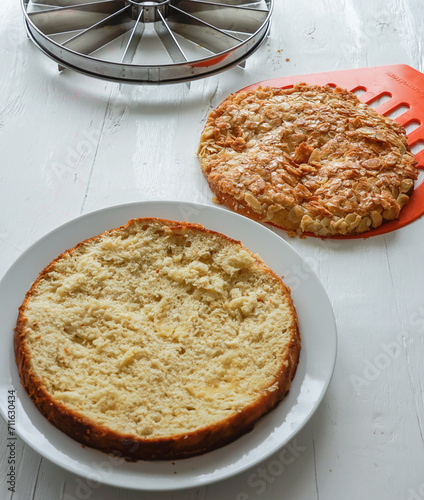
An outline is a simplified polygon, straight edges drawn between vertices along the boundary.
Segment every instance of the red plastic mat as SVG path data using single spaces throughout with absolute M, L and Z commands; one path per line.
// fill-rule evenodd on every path
M 388 115 L 402 108 L 408 108 L 405 112 L 393 119 L 405 127 L 413 124 L 416 128 L 407 134 L 410 147 L 420 144 L 424 145 L 424 74 L 406 65 L 392 65 L 378 67 L 339 71 L 283 77 L 262 81 L 247 87 L 243 90 L 253 89 L 259 86 L 265 87 L 269 86 L 283 88 L 288 88 L 296 83 L 303 82 L 311 84 L 338 86 L 354 92 L 362 91 L 358 98 L 365 103 L 370 104 L 384 96 L 389 99 L 373 108 L 383 115 Z M 358 235 L 339 237 L 344 239 L 349 238 L 364 238 L 387 233 L 413 222 L 424 214 L 424 182 L 421 182 L 415 189 L 408 204 L 402 209 L 399 219 L 387 222 L 378 228 Z M 424 148 L 414 155 L 418 162 L 417 168 L 424 171 Z M 305 235 L 316 236 L 309 233 Z

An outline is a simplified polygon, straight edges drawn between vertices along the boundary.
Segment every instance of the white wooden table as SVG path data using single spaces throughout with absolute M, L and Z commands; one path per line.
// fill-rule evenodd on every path
M 158 87 L 124 86 L 88 78 L 68 71 L 59 74 L 55 63 L 45 57 L 26 37 L 18 0 L 3 0 L 0 15 L 0 277 L 28 246 L 55 227 L 79 215 L 111 205 L 132 201 L 177 199 L 211 204 L 211 193 L 199 169 L 196 153 L 198 139 L 207 113 L 230 93 L 252 83 L 280 76 L 403 63 L 424 72 L 424 3 L 420 0 L 348 0 L 342 1 L 276 0 L 270 37 L 247 62 L 245 69 L 235 68 L 213 77 L 193 82 L 190 89 L 184 84 Z M 259 466 L 226 481 L 201 488 L 170 493 L 137 492 L 101 485 L 83 488 L 84 480 L 47 461 L 23 443 L 18 441 L 16 493 L 7 490 L 6 424 L 0 419 L 0 498 L 6 500 L 129 499 L 242 500 L 254 499 L 327 500 L 342 498 L 346 500 L 424 500 L 424 402 L 423 398 L 424 312 L 424 218 L 389 235 L 340 243 L 284 237 L 316 271 L 332 303 L 338 327 L 338 354 L 334 375 L 328 391 L 316 414 L 291 444 L 289 463 L 277 466 L 278 456 L 271 457 Z

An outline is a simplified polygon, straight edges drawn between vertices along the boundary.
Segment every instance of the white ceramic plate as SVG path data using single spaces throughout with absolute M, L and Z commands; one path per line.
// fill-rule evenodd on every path
M 7 419 L 7 390 L 14 388 L 16 392 L 16 429 L 19 436 L 38 453 L 65 469 L 94 481 L 132 489 L 147 490 L 174 490 L 204 485 L 233 476 L 265 459 L 290 441 L 311 417 L 321 401 L 331 379 L 336 357 L 336 330 L 331 305 L 323 288 L 313 271 L 285 241 L 269 229 L 246 218 L 222 208 L 176 201 L 155 201 L 114 206 L 79 217 L 52 231 L 33 245 L 13 264 L 0 283 L 0 342 L 6 348 L 0 349 L 0 406 L 3 417 Z M 241 241 L 250 250 L 257 253 L 279 276 L 294 273 L 301 277 L 292 293 L 299 317 L 302 342 L 300 363 L 289 394 L 281 404 L 258 422 L 253 430 L 225 447 L 198 457 L 174 461 L 144 462 L 129 463 L 92 449 L 83 447 L 50 424 L 37 410 L 20 384 L 14 359 L 12 339 L 18 308 L 31 284 L 41 270 L 60 253 L 85 239 L 126 223 L 129 219 L 150 216 L 198 223 Z

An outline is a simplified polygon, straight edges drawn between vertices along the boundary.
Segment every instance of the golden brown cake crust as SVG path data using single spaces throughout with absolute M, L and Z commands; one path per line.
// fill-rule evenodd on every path
M 259 88 L 230 95 L 223 103 L 210 113 L 201 137 L 198 155 L 202 169 L 215 196 L 233 210 L 260 222 L 269 222 L 284 229 L 299 233 L 310 232 L 319 236 L 340 235 L 363 233 L 379 226 L 385 221 L 398 218 L 400 211 L 408 202 L 417 176 L 416 161 L 409 149 L 406 134 L 401 125 L 377 113 L 345 89 L 301 84 L 288 89 L 272 88 Z
M 281 368 L 270 386 L 276 389 L 263 391 L 262 396 L 253 403 L 225 419 L 191 432 L 151 439 L 138 437 L 131 433 L 120 433 L 96 422 L 55 399 L 46 388 L 43 378 L 37 375 L 32 367 L 31 354 L 27 344 L 26 331 L 30 327 L 26 313 L 28 303 L 33 295 L 37 293 L 37 287 L 60 260 L 72 254 L 77 249 L 95 240 L 101 239 L 103 235 L 112 233 L 135 224 L 147 225 L 158 222 L 167 225 L 171 231 L 195 231 L 226 238 L 227 240 L 236 244 L 240 243 L 216 232 L 208 230 L 197 224 L 181 223 L 151 218 L 130 220 L 126 225 L 82 242 L 60 255 L 43 270 L 28 292 L 20 308 L 14 336 L 15 357 L 22 384 L 32 400 L 40 411 L 51 423 L 71 437 L 84 445 L 91 447 L 132 460 L 178 459 L 200 454 L 210 451 L 226 444 L 252 429 L 258 419 L 277 405 L 287 394 L 296 371 L 301 347 L 296 311 L 291 300 L 289 290 L 277 276 L 259 260 L 258 256 L 251 254 L 266 273 L 273 275 L 280 282 L 282 291 L 289 303 L 291 315 L 290 342 L 281 363 Z

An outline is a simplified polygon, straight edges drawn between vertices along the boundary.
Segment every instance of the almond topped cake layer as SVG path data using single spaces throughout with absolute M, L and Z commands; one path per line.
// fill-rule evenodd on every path
M 288 391 L 298 363 L 300 343 L 296 314 L 288 288 L 261 260 L 236 241 L 198 225 L 155 219 L 136 219 L 123 226 L 90 239 L 63 253 L 43 270 L 28 292 L 20 309 L 15 334 L 15 355 L 22 383 L 39 410 L 57 427 L 83 444 L 132 459 L 171 459 L 200 454 L 226 444 L 249 430 L 261 416 L 275 407 Z
M 201 167 L 216 198 L 235 211 L 261 222 L 268 222 L 294 233 L 310 232 L 320 236 L 358 234 L 378 227 L 386 221 L 396 219 L 409 200 L 417 176 L 416 161 L 409 149 L 405 131 L 400 124 L 379 114 L 347 90 L 325 86 L 301 84 L 288 89 L 262 88 L 232 94 L 210 114 L 201 137 L 198 155 L 201 163 Z

